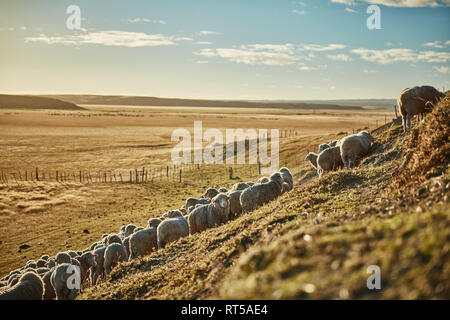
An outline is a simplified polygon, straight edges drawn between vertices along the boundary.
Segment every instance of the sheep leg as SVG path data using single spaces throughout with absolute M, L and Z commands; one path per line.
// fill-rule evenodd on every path
M 408 130 L 411 130 L 411 117 L 410 115 L 406 115 L 406 126 Z

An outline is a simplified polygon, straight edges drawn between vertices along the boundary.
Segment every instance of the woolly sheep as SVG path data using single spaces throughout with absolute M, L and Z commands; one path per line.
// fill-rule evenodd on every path
M 187 214 L 191 214 L 189 213 L 194 209 L 197 204 L 201 204 L 203 205 L 208 204 L 212 201 L 209 199 L 203 199 L 189 198 L 186 200 L 185 207 L 187 210 Z
M 122 243 L 111 243 L 106 249 L 104 255 L 104 261 L 103 265 L 104 269 L 105 279 L 109 274 L 114 266 L 121 262 L 126 261 L 128 260 L 126 250 Z
M 148 228 L 149 228 L 159 225 L 162 221 L 162 219 L 156 218 L 150 218 L 148 221 L 147 229 Z M 181 213 L 181 210 L 180 211 Z
M 126 237 L 132 234 L 136 228 L 136 226 L 132 224 L 127 225 L 124 229 L 123 236 Z
M 130 254 L 128 260 L 130 261 L 135 259 L 140 256 L 146 255 L 150 253 L 158 248 L 157 237 L 157 226 L 152 226 L 154 227 L 147 228 L 139 231 L 130 236 L 129 245 Z
M 42 300 L 44 295 L 44 285 L 42 280 L 40 276 L 33 272 L 28 272 L 21 275 L 17 283 L 13 286 L 0 294 L 0 300 Z
M 260 178 L 257 180 L 257 184 L 258 183 L 260 184 L 269 182 L 271 180 L 267 177 L 265 176 Z
M 249 187 L 249 185 L 243 182 L 240 182 L 236 183 L 232 186 L 231 191 L 241 191 Z
M 215 188 L 208 188 L 204 194 L 202 196 L 203 198 L 210 199 L 214 198 L 218 193 L 219 195 L 219 191 Z
M 46 266 L 50 269 L 51 269 L 56 266 L 56 262 L 54 258 L 51 258 L 47 261 Z
M 130 255 L 130 248 L 129 241 L 131 237 L 132 237 L 134 233 L 133 234 L 123 239 L 123 244 L 126 250 L 127 256 L 128 259 Z
M 56 299 L 56 294 L 54 289 L 51 283 L 51 276 L 54 270 L 52 269 L 51 269 L 42 276 L 42 280 L 44 284 L 44 294 L 43 299 L 46 300 L 51 300 Z
M 287 183 L 289 187 L 287 190 L 288 191 L 292 190 L 294 185 L 292 175 L 289 169 L 285 167 L 283 167 L 279 170 L 281 177 L 285 183 Z
M 49 255 L 45 255 L 47 254 L 43 255 L 40 257 L 40 260 L 45 260 L 46 262 L 49 258 Z
M 342 168 L 343 164 L 340 151 L 340 146 L 337 146 L 326 149 L 319 154 L 317 161 L 317 171 L 320 179 L 324 172 L 337 170 L 338 168 Z
M 70 289 L 68 283 L 69 277 L 73 277 L 76 270 L 72 269 L 72 272 L 67 272 L 69 271 L 69 267 L 74 268 L 68 263 L 64 263 L 59 265 L 54 269 L 50 278 L 50 281 L 54 289 L 56 297 L 56 300 L 74 300 L 78 293 L 78 289 L 74 288 Z
M 230 214 L 230 210 L 229 197 L 225 194 L 220 193 L 212 199 L 212 203 L 207 205 L 201 206 L 190 213 L 188 217 L 189 231 L 190 234 L 193 234 L 226 222 L 229 218 Z
M 180 216 L 182 216 L 182 214 L 180 210 L 171 210 L 163 214 L 162 219 L 160 220 L 169 219 L 167 218 L 172 218 Z
M 111 244 L 115 243 L 122 244 L 122 241 L 120 237 L 116 234 L 111 234 L 106 237 L 105 237 L 104 241 L 104 245 L 107 247 Z M 132 228 L 133 230 L 137 227 L 134 226 L 134 228 Z M 132 233 L 131 231 L 130 235 Z M 128 233 L 124 233 L 126 234 Z M 127 236 L 129 235 L 125 235 Z
M 96 261 L 95 258 L 95 254 L 91 253 L 92 252 L 87 252 L 80 256 L 75 259 L 79 262 L 81 278 L 81 283 L 83 283 L 87 277 L 88 273 L 88 271 L 91 267 L 95 265 Z
M 96 285 L 97 283 L 98 278 L 104 274 L 104 255 L 106 250 L 105 246 L 101 248 L 97 249 L 93 252 L 95 261 L 95 264 L 92 266 L 90 276 L 90 281 L 91 285 Z
M 232 191 L 228 193 L 229 198 L 230 208 L 229 220 L 235 219 L 237 216 L 241 215 L 242 211 L 242 207 L 240 202 L 240 198 L 242 191 L 243 190 L 239 190 L 237 191 Z
M 319 149 L 318 151 L 319 155 L 323 150 L 330 148 L 330 145 L 326 143 L 323 143 L 319 145 Z
M 351 168 L 355 166 L 357 160 L 368 154 L 371 144 L 374 140 L 372 136 L 366 131 L 362 131 L 357 134 L 351 135 L 346 137 L 342 139 L 339 147 L 342 160 L 344 167 Z
M 281 195 L 282 190 L 282 186 L 283 180 L 279 172 L 275 172 L 270 176 L 270 181 L 266 183 L 256 184 L 244 190 L 241 195 L 240 200 L 242 208 L 242 212 L 245 213 L 251 211 L 260 206 L 272 200 Z
M 70 250 L 66 252 L 71 256 L 69 257 L 74 258 L 78 256 L 77 252 Z
M 7 282 L 7 285 L 10 287 L 14 286 L 18 281 L 20 277 L 23 274 L 19 273 L 18 274 L 14 274 L 10 276 Z
M 317 169 L 317 162 L 318 154 L 317 154 L 313 152 L 308 152 L 308 153 L 305 158 L 305 161 L 309 161 L 314 168 L 315 169 Z
M 222 187 L 217 190 L 221 193 L 227 193 L 228 192 L 227 188 L 223 187 Z
M 331 147 L 334 147 L 339 145 L 339 140 L 334 140 L 329 143 L 327 144 Z
M 55 260 L 56 264 L 70 263 L 71 261 L 71 256 L 66 252 L 60 252 L 55 256 Z
M 38 260 L 36 264 L 38 268 L 45 267 L 47 263 L 47 261 L 42 259 Z
M 249 186 L 253 186 L 255 183 L 251 181 L 249 181 L 245 183 Z
M 182 237 L 185 237 L 189 235 L 189 228 L 188 224 L 186 220 L 183 216 L 179 216 L 167 219 L 161 222 L 157 227 L 157 242 L 158 248 L 163 248 L 166 244 L 177 240 Z

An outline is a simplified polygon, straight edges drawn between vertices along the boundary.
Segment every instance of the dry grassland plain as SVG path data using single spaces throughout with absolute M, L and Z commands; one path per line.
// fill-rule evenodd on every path
M 80 170 L 92 173 L 108 171 L 122 173 L 127 182 L 129 170 L 145 168 L 156 170 L 171 164 L 170 155 L 175 143 L 171 141 L 172 131 L 177 128 L 185 128 L 193 132 L 194 121 L 202 121 L 203 128 L 218 128 L 224 132 L 226 128 L 280 129 L 296 132 L 287 137 L 280 138 L 280 165 L 289 165 L 296 177 L 297 184 L 314 175 L 311 167 L 302 160 L 308 151 L 317 151 L 317 145 L 366 127 L 373 129 L 394 117 L 392 110 L 363 110 L 359 111 L 222 108 L 138 107 L 81 105 L 87 110 L 80 111 L 32 110 L 0 110 L 0 171 L 8 177 L 8 183 L 0 183 L 0 277 L 31 259 L 37 259 L 43 254 L 53 255 L 62 250 L 81 250 L 100 238 L 104 232 L 117 232 L 121 225 L 131 223 L 145 226 L 148 219 L 160 215 L 169 209 L 181 206 L 186 198 L 199 195 L 209 186 L 230 186 L 237 181 L 256 178 L 258 173 L 255 165 L 233 166 L 238 179 L 229 180 L 228 165 L 207 165 L 184 173 L 180 183 L 178 176 L 172 174 L 137 184 L 115 182 L 111 183 L 67 181 L 58 183 L 53 178 L 57 170 L 75 176 Z M 44 181 L 29 181 L 36 167 L 47 177 Z M 22 181 L 27 171 L 28 181 Z M 25 244 L 30 248 L 20 249 Z

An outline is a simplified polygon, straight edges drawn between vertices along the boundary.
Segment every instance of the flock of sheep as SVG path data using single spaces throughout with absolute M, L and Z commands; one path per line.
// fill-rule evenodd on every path
M 339 140 L 334 140 L 327 144 L 319 144 L 319 153 L 309 152 L 305 158 L 305 161 L 309 161 L 311 164 L 317 171 L 320 179 L 324 172 L 337 170 L 344 167 L 351 169 L 357 164 L 357 161 L 368 154 L 372 143 L 375 139 L 366 131 L 361 131 L 361 132 L 347 136 Z
M 138 227 L 132 224 L 122 226 L 118 234 L 104 234 L 101 239 L 82 251 L 71 251 L 61 252 L 52 258 L 45 254 L 38 261 L 30 260 L 22 267 L 11 272 L 0 280 L 0 300 L 37 300 L 46 299 L 68 300 L 75 299 L 79 291 L 76 287 L 67 285 L 72 280 L 74 265 L 79 271 L 80 288 L 96 285 L 99 279 L 105 281 L 112 268 L 121 262 L 130 261 L 164 247 L 169 243 L 224 223 L 267 203 L 284 193 L 293 189 L 293 178 L 289 169 L 283 167 L 269 177 L 262 177 L 257 182 L 235 183 L 229 191 L 224 187 L 219 189 L 210 188 L 199 198 L 188 198 L 181 208 L 168 211 L 158 218 L 150 218 L 146 227 Z
M 164 213 L 160 218 L 150 218 L 145 228 L 130 224 L 122 227 L 117 234 L 104 234 L 101 240 L 94 243 L 83 251 L 74 251 L 60 252 L 54 258 L 44 254 L 38 261 L 30 260 L 24 266 L 11 272 L 0 280 L 0 300 L 11 299 L 74 299 L 80 290 L 70 289 L 67 284 L 72 273 L 69 268 L 78 267 L 81 286 L 95 285 L 100 277 L 105 281 L 114 266 L 123 261 L 130 261 L 164 247 L 169 243 L 234 219 L 241 214 L 251 211 L 271 201 L 284 193 L 293 189 L 293 178 L 289 169 L 283 167 L 269 177 L 264 177 L 255 182 L 237 183 L 232 186 L 231 190 L 210 188 L 199 198 L 188 198 L 181 208 Z M 316 170 L 320 178 L 324 172 L 336 170 L 343 167 L 351 169 L 356 165 L 357 161 L 368 154 L 374 138 L 366 130 L 319 146 L 319 153 L 309 152 L 304 161 L 309 161 Z M 411 116 L 423 114 L 445 95 L 430 86 L 416 87 L 402 90 L 397 102 L 403 117 L 403 126 L 405 130 L 410 128 Z

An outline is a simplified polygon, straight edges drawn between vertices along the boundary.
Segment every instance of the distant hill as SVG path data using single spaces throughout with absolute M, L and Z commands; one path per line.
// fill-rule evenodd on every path
M 295 102 L 261 101 L 255 102 L 239 100 L 213 100 L 191 99 L 164 98 L 137 96 L 115 96 L 93 95 L 47 95 L 43 97 L 57 98 L 61 100 L 78 104 L 118 105 L 137 106 L 160 106 L 173 107 L 177 106 L 190 107 L 229 107 L 252 108 L 272 108 L 295 109 L 329 109 L 362 110 L 362 106 L 352 105 L 345 105 L 333 103 L 313 102 Z
M 12 95 L 0 94 L 0 109 L 47 109 L 70 110 L 82 110 L 85 108 L 82 108 L 73 103 L 59 100 L 54 98 L 36 96 L 24 95 Z

